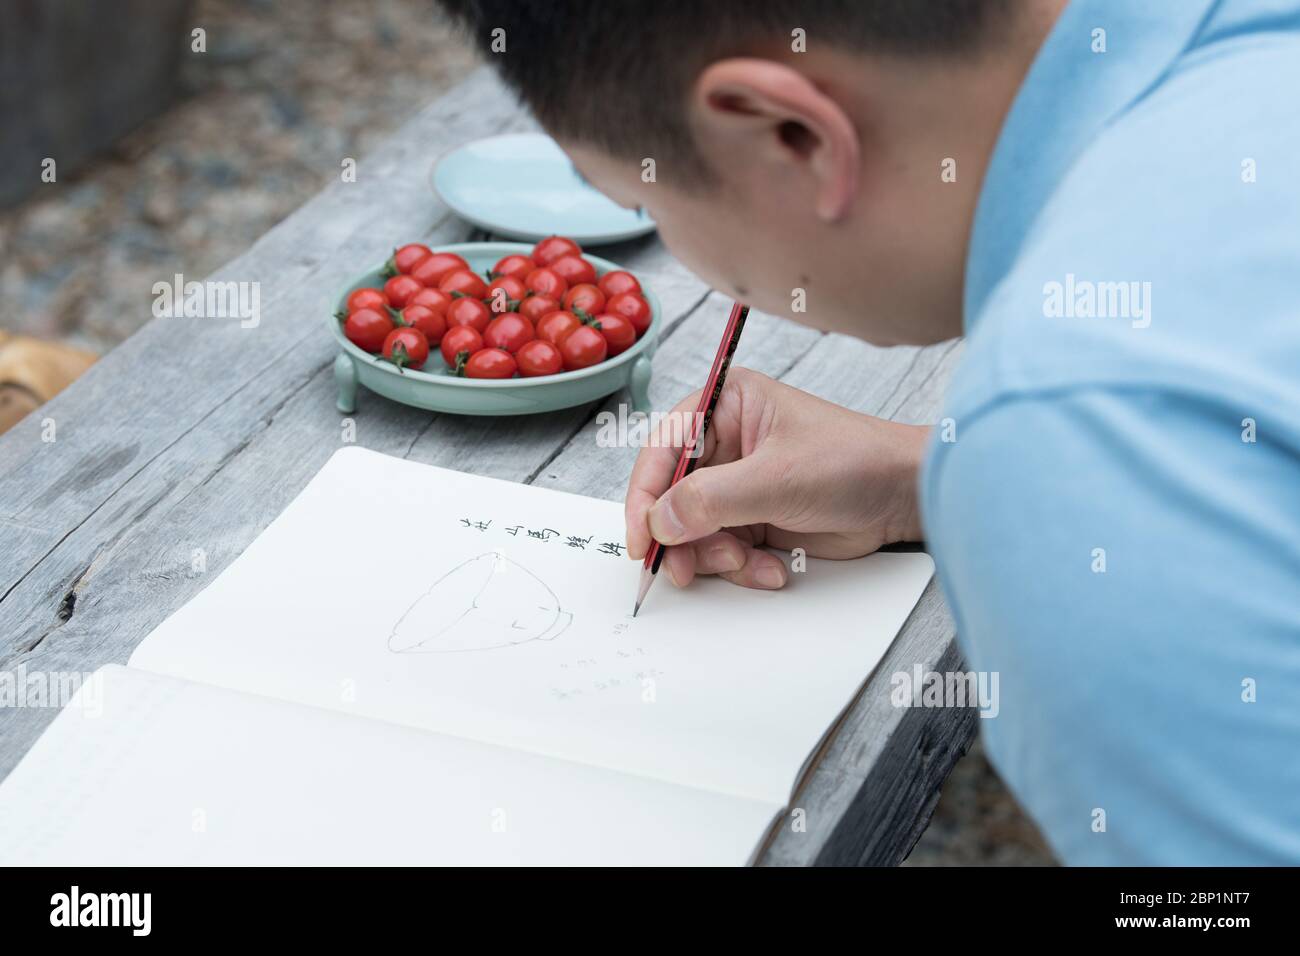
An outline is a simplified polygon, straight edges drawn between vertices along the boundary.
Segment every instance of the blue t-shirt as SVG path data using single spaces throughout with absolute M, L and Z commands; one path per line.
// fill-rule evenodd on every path
M 967 342 L 922 474 L 925 527 L 970 668 L 999 673 L 999 714 L 980 723 L 991 759 L 1063 861 L 1074 864 L 1300 864 L 1300 3 L 1295 0 L 1165 0 L 1143 3 L 1076 0 L 1063 13 L 1033 65 L 1003 127 L 979 200 L 968 259 L 964 315 Z

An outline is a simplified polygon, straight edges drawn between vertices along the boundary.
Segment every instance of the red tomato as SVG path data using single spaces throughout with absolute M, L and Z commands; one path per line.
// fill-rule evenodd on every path
M 492 269 L 491 274 L 494 278 L 505 277 L 513 277 L 522 280 L 538 266 L 531 257 L 519 254 L 511 254 L 500 259 Z
M 475 273 L 467 269 L 457 269 L 444 275 L 438 285 L 439 289 L 448 294 L 459 292 L 477 299 L 483 299 L 487 294 L 487 286 L 484 280 Z
M 542 295 L 529 295 L 519 305 L 518 312 L 536 324 L 545 315 L 560 308 L 560 303 L 551 297 Z
M 563 368 L 563 360 L 560 350 L 550 342 L 535 339 L 525 344 L 514 354 L 522 377 L 534 377 L 559 373 Z
M 567 290 L 569 284 L 561 276 L 552 270 L 545 268 L 540 268 L 535 270 L 526 277 L 525 284 L 527 290 L 559 300 Z
M 407 275 L 398 275 L 389 279 L 385 284 L 383 290 L 393 308 L 400 309 L 404 308 L 409 304 L 410 300 L 422 287 L 418 281 Z
M 449 295 L 435 288 L 426 287 L 413 295 L 408 303 L 408 307 L 416 305 L 424 306 L 436 312 L 444 314 L 453 301 Z
M 559 345 L 567 335 L 580 326 L 581 322 L 572 313 L 565 311 L 553 311 L 537 322 L 537 337 L 552 344 Z
M 410 274 L 415 266 L 432 255 L 432 250 L 420 243 L 411 243 L 403 246 L 395 250 L 389 264 L 394 272 L 398 274 Z
M 470 378 L 493 379 L 505 379 L 513 377 L 517 370 L 517 362 L 509 352 L 496 348 L 484 348 L 470 355 L 464 366 L 464 376 Z
M 397 366 L 400 370 L 405 367 L 417 370 L 422 368 L 429 355 L 429 343 L 422 333 L 417 329 L 409 327 L 399 327 L 392 330 L 384 340 L 382 352 L 384 358 Z
M 649 327 L 652 320 L 652 314 L 648 302 L 637 293 L 626 292 L 613 295 L 606 304 L 605 313 L 620 315 L 631 323 L 639 338 Z
M 458 364 L 458 360 L 462 362 L 475 352 L 484 348 L 482 335 L 470 325 L 450 328 L 443 338 L 440 346 L 442 355 L 449 368 L 455 369 Z
M 611 314 L 602 314 L 595 317 L 595 326 L 605 339 L 608 346 L 609 357 L 615 356 L 625 351 L 635 343 L 637 336 L 635 329 L 627 319 L 619 315 Z
M 448 273 L 459 270 L 469 270 L 469 264 L 458 254 L 441 252 L 432 254 L 418 263 L 411 272 L 412 277 L 424 285 L 430 287 L 437 287 L 441 281 Z
M 378 289 L 372 288 L 362 288 L 353 291 L 346 300 L 346 309 L 349 313 L 361 309 L 373 309 L 381 311 L 390 304 L 387 295 Z
M 383 348 L 385 338 L 395 325 L 385 309 L 360 308 L 354 311 L 348 316 L 344 324 L 344 333 L 348 339 L 359 347 L 370 353 L 377 353 Z
M 598 286 L 608 299 L 623 292 L 630 292 L 641 293 L 641 287 L 638 281 L 631 273 L 621 270 L 608 272 L 598 280 Z
M 555 272 L 571 286 L 583 283 L 597 283 L 597 274 L 595 268 L 588 261 L 577 255 L 566 255 L 556 260 L 548 267 Z
M 581 326 L 566 335 L 559 345 L 566 370 L 574 370 L 592 366 L 604 360 L 608 353 L 608 345 L 602 334 L 591 326 Z
M 503 349 L 513 354 L 523 345 L 536 337 L 534 328 L 531 322 L 515 313 L 507 313 L 492 320 L 484 334 L 484 342 L 486 347 Z
M 558 236 L 552 236 L 537 242 L 532 251 L 531 258 L 541 267 L 547 266 L 556 260 L 566 255 L 580 255 L 582 250 L 578 244 L 570 239 Z
M 589 283 L 584 283 L 570 287 L 563 299 L 563 307 L 567 310 L 576 312 L 580 311 L 588 315 L 595 315 L 603 311 L 606 303 L 606 297 L 596 286 Z
M 435 311 L 425 306 L 415 305 L 410 305 L 399 313 L 400 323 L 417 329 L 424 334 L 430 346 L 438 345 L 446 331 L 447 325 L 444 313 Z
M 449 328 L 459 326 L 468 326 L 472 327 L 481 334 L 487 329 L 492 316 L 487 306 L 476 298 L 462 297 L 455 300 L 448 308 L 446 314 L 446 320 Z
M 518 278 L 509 276 L 495 278 L 489 285 L 487 296 L 491 310 L 495 313 L 513 311 L 526 296 L 527 291 L 522 280 Z M 502 290 L 499 296 L 495 290 Z M 498 309 L 498 300 L 501 307 Z

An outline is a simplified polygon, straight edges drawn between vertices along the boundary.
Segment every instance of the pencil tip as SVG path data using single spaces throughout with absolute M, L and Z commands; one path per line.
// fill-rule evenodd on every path
M 633 617 L 635 618 L 638 612 L 641 605 L 641 601 L 637 601 L 634 606 Z

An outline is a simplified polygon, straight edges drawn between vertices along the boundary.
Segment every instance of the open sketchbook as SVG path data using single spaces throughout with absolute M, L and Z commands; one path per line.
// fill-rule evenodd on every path
M 640 566 L 625 555 L 621 504 L 454 472 L 349 447 L 336 453 L 286 510 L 212 584 L 147 636 L 125 666 L 107 665 L 69 704 L 0 787 L 0 863 L 97 864 L 373 863 L 490 864 L 744 864 L 755 855 L 821 741 L 883 656 L 932 575 L 932 560 L 920 553 L 885 553 L 849 562 L 813 561 L 781 592 L 756 592 L 705 579 L 682 592 L 661 581 L 635 620 L 629 616 Z

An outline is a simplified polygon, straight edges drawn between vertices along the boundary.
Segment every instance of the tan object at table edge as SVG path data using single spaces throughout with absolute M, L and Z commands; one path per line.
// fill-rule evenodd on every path
M 5 432 L 29 413 L 54 396 L 84 372 L 96 359 L 95 355 L 81 350 L 0 331 L 0 435 Z

